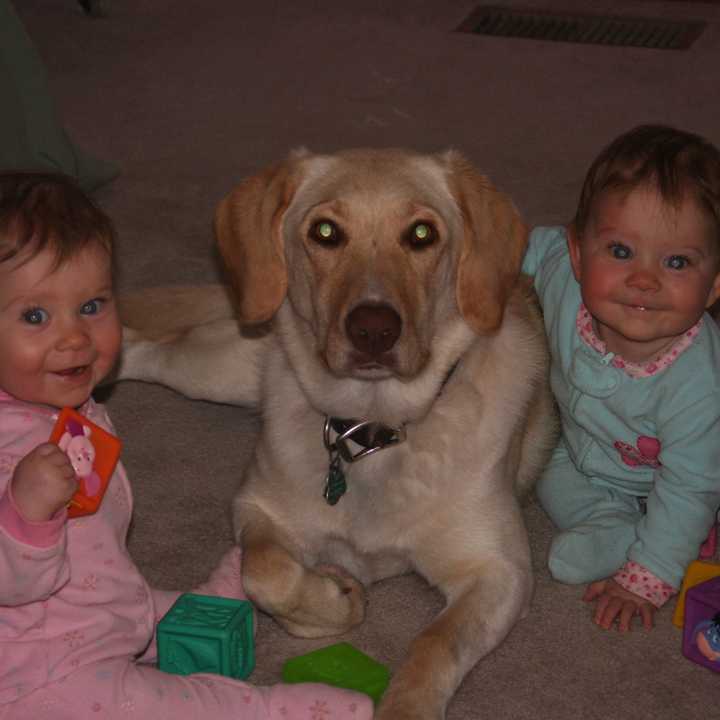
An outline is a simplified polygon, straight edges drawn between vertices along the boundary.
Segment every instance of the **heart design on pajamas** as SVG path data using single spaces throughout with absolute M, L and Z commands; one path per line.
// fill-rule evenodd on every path
M 623 462 L 631 466 L 638 466 L 647 465 L 654 468 L 658 468 L 661 464 L 657 459 L 660 448 L 660 443 L 656 438 L 652 438 L 645 436 L 640 436 L 637 441 L 637 448 L 622 442 L 616 442 L 614 446 L 621 454 Z

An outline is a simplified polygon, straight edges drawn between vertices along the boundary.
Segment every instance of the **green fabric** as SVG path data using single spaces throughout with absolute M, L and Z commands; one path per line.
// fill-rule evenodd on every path
M 8 0 L 0 0 L 0 170 L 45 170 L 62 172 L 76 179 L 88 192 L 114 179 L 120 173 L 112 164 L 86 156 L 65 134 L 53 99 L 47 75 L 30 39 Z

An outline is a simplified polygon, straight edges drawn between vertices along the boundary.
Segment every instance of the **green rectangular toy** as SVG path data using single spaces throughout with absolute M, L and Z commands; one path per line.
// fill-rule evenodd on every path
M 389 684 L 388 670 L 382 665 L 349 644 L 342 642 L 334 645 L 304 654 L 288 660 L 284 665 L 284 681 L 288 683 L 309 682 L 320 682 L 362 692 L 370 696 L 376 705 Z
M 182 595 L 157 625 L 158 668 L 166 672 L 184 675 L 201 672 L 215 673 L 241 680 L 246 679 L 254 667 L 253 609 L 251 604 L 245 601 L 187 593 Z

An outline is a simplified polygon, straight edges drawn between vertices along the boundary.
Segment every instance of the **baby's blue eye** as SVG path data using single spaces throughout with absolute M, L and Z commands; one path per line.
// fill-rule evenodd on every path
M 617 244 L 612 247 L 612 252 L 615 258 L 620 259 L 628 259 L 631 257 L 631 253 L 629 249 L 623 245 Z
M 667 265 L 672 269 L 676 269 L 678 270 L 684 268 L 688 261 L 685 258 L 677 256 L 672 256 L 667 261 Z
M 94 314 L 98 312 L 100 308 L 101 301 L 97 300 L 92 300 L 84 304 L 81 309 L 81 314 Z
M 24 321 L 30 324 L 40 325 L 48 319 L 48 315 L 45 311 L 38 308 L 36 308 L 26 312 L 23 316 Z

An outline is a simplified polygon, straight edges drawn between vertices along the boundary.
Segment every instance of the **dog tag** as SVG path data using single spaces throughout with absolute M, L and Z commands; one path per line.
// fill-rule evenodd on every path
M 339 457 L 337 457 L 330 463 L 330 470 L 327 477 L 325 490 L 323 494 L 326 501 L 329 505 L 333 505 L 337 503 L 340 498 L 346 491 L 346 487 L 345 474 L 342 469 L 342 465 Z

